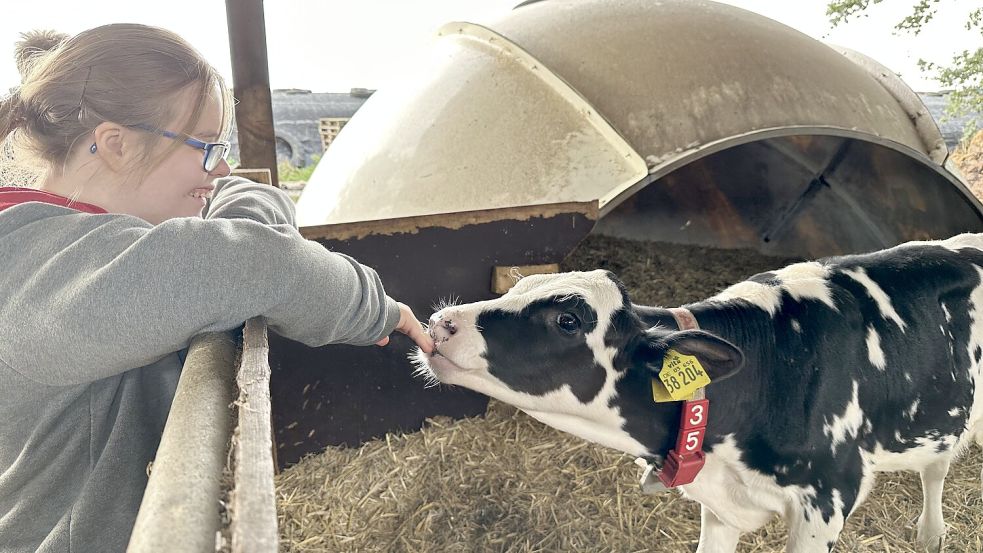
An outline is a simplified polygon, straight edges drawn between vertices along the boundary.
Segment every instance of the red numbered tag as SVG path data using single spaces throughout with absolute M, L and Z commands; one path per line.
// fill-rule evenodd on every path
M 691 483 L 704 465 L 705 459 L 702 449 L 708 416 L 708 399 L 684 401 L 681 415 L 680 428 L 675 449 L 669 451 L 662 470 L 659 474 L 659 478 L 666 487 L 672 487 Z

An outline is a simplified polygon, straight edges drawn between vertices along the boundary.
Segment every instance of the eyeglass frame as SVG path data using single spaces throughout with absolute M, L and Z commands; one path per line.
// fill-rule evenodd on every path
M 185 144 L 205 152 L 202 164 L 203 169 L 206 173 L 210 173 L 216 169 L 223 160 L 226 160 L 231 148 L 231 143 L 226 141 L 214 142 L 205 142 L 181 133 L 177 133 L 144 124 L 127 125 L 129 127 L 157 134 L 173 140 L 181 140 Z M 220 145 L 225 150 L 211 168 L 208 167 L 208 162 L 213 150 Z

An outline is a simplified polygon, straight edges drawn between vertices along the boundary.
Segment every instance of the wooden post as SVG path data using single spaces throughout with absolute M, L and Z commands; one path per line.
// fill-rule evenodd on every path
M 269 76 L 263 0 L 226 0 L 226 7 L 233 78 L 233 93 L 237 100 L 236 119 L 241 167 L 256 168 L 267 168 L 271 171 L 272 185 L 278 186 L 278 177 L 276 163 L 276 150 Z

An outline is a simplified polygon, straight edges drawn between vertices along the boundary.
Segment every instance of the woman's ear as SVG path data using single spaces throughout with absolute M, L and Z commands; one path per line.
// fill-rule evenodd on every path
M 661 371 L 666 352 L 671 349 L 681 354 L 695 356 L 698 360 L 713 383 L 736 374 L 745 364 L 745 356 L 740 349 L 726 340 L 701 330 L 686 330 L 658 335 L 649 332 L 649 342 L 644 349 L 645 362 L 654 375 Z
M 93 143 L 88 146 L 86 154 L 98 156 L 106 165 L 116 172 L 124 172 L 126 168 L 126 155 L 132 144 L 125 143 L 127 128 L 112 122 L 101 122 L 93 131 Z M 91 148 L 94 143 L 95 149 Z

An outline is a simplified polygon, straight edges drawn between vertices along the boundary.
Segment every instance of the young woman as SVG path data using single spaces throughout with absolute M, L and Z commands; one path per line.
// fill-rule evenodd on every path
M 39 162 L 44 172 L 21 172 L 30 182 L 0 182 L 0 473 L 0 551 L 124 551 L 147 482 L 146 467 L 155 454 L 190 339 L 201 332 L 230 330 L 261 314 L 275 332 L 313 346 L 334 343 L 385 345 L 392 330 L 402 331 L 428 352 L 433 345 L 408 307 L 388 298 L 375 271 L 301 237 L 296 228 L 292 201 L 276 188 L 230 177 L 225 159 L 232 104 L 221 77 L 193 48 L 172 32 L 142 25 L 118 24 L 95 28 L 64 40 L 44 34 L 25 35 L 17 54 L 25 69 L 22 85 L 0 103 L 1 164 L 12 168 L 26 157 Z

